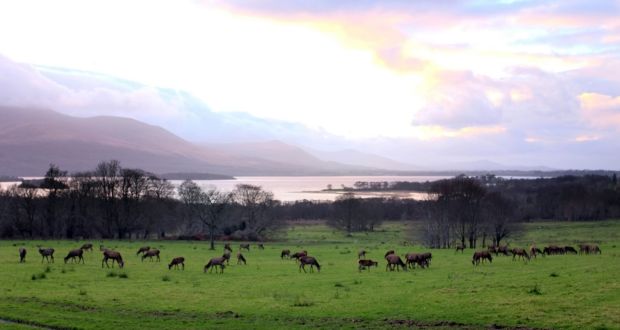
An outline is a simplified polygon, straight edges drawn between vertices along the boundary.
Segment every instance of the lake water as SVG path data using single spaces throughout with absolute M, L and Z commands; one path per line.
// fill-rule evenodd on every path
M 239 184 L 248 184 L 261 186 L 265 190 L 273 192 L 275 198 L 282 201 L 309 200 L 333 200 L 342 193 L 336 192 L 322 192 L 330 183 L 333 189 L 341 189 L 343 185 L 351 188 L 356 181 L 374 181 L 381 182 L 404 181 L 421 182 L 437 180 L 450 177 L 442 176 L 281 176 L 263 177 L 236 177 L 236 180 L 196 180 L 195 182 L 204 189 L 215 187 L 223 191 L 231 191 Z M 382 196 L 388 197 L 393 196 L 404 198 L 425 199 L 426 193 L 395 193 L 386 192 L 384 193 L 359 193 L 358 196 L 364 198 Z M 176 186 L 180 185 L 183 181 L 174 180 L 170 181 Z

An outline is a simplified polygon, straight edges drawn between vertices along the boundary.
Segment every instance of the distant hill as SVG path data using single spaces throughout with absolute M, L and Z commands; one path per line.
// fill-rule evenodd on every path
M 160 175 L 160 177 L 169 180 L 236 180 L 233 176 L 217 174 L 205 173 L 165 173 Z
M 121 117 L 103 116 L 84 118 L 70 116 L 44 109 L 0 106 L 0 174 L 11 176 L 42 176 L 51 162 L 68 171 L 92 170 L 100 160 L 118 159 L 124 167 L 134 167 L 157 173 L 220 173 L 228 175 L 338 175 L 371 173 L 373 169 L 322 161 L 298 148 L 279 143 L 199 146 L 185 140 L 160 127 Z

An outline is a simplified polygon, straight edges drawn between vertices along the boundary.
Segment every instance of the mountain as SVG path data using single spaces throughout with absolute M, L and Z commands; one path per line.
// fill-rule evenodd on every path
M 368 173 L 371 169 L 322 161 L 293 146 L 274 142 L 240 145 L 199 146 L 189 142 L 160 127 L 121 117 L 101 116 L 85 118 L 71 116 L 44 109 L 0 106 L 0 162 L 0 173 L 4 175 L 41 176 L 52 162 L 64 169 L 71 171 L 91 170 L 102 160 L 118 159 L 126 167 L 135 167 L 158 173 L 180 172 L 217 173 L 232 175 L 304 175 L 355 174 Z
M 425 168 L 401 162 L 385 157 L 369 153 L 362 152 L 352 149 L 344 149 L 336 151 L 326 151 L 307 148 L 308 152 L 316 157 L 325 161 L 329 161 L 352 165 L 363 166 L 373 168 L 379 168 L 387 170 L 400 171 L 410 171 L 425 170 Z

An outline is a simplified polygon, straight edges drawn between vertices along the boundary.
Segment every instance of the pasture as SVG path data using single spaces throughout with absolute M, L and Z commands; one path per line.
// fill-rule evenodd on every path
M 243 251 L 248 265 L 237 265 L 235 256 L 240 242 L 232 242 L 233 256 L 223 274 L 203 273 L 203 267 L 211 257 L 223 255 L 223 243 L 218 242 L 215 252 L 208 249 L 208 242 L 154 241 L 92 241 L 95 252 L 84 252 L 85 264 L 63 264 L 63 258 L 69 250 L 80 247 L 83 241 L 0 241 L 0 319 L 14 321 L 10 323 L 0 321 L 0 327 L 27 329 L 33 326 L 50 328 L 117 329 L 157 328 L 164 329 L 247 328 L 267 329 L 276 328 L 391 328 L 401 326 L 441 329 L 456 327 L 475 329 L 499 326 L 507 327 L 576 329 L 620 329 L 620 221 L 528 224 L 526 234 L 508 240 L 511 246 L 527 247 L 534 241 L 540 248 L 546 244 L 575 245 L 579 243 L 598 243 L 603 255 L 570 255 L 539 257 L 530 262 L 512 261 L 512 257 L 495 257 L 492 263 L 474 267 L 471 262 L 473 250 L 467 248 L 463 254 L 450 250 L 431 250 L 433 257 L 430 268 L 386 273 L 383 255 L 390 248 L 399 253 L 428 251 L 420 246 L 403 246 L 408 234 L 416 229 L 415 224 L 387 223 L 372 233 L 356 233 L 351 238 L 320 224 L 295 225 L 286 231 L 277 242 L 266 242 L 264 251 L 252 244 L 249 252 Z M 280 251 L 285 248 L 295 251 L 305 249 L 321 263 L 321 272 L 301 273 L 293 260 L 280 260 Z M 98 249 L 100 244 L 122 252 L 126 268 L 101 268 L 102 253 Z M 161 262 L 141 261 L 135 252 L 144 244 L 161 250 Z M 357 272 L 357 252 L 361 249 L 368 251 L 367 257 L 380 262 L 378 268 Z M 36 248 L 38 244 L 55 249 L 55 264 L 42 263 Z M 167 264 L 176 256 L 185 256 L 185 270 L 168 270 Z M 26 263 L 20 264 L 18 250 L 22 245 L 28 249 Z

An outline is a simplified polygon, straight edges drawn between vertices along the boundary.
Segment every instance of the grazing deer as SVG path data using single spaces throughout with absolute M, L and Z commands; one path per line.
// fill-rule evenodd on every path
M 173 266 L 178 270 L 178 267 L 179 263 L 182 267 L 182 270 L 184 270 L 184 257 L 174 257 L 168 266 L 170 271 Z
M 20 259 L 19 263 L 25 263 L 25 260 L 27 252 L 26 248 L 22 247 L 20 248 L 19 249 L 19 253 Z
M 222 254 L 222 258 L 226 259 L 225 260 L 227 265 L 229 265 L 229 261 L 231 257 L 231 253 L 229 251 L 225 251 L 223 255 Z
M 502 254 L 506 256 L 509 256 L 509 250 L 507 245 L 502 245 L 504 246 L 498 246 L 495 251 L 496 257 L 498 254 Z
M 64 258 L 65 265 L 70 258 L 73 261 L 71 262 L 75 262 L 75 259 L 78 258 L 77 262 L 79 263 L 81 260 L 83 264 L 84 262 L 85 264 L 83 256 L 83 251 L 80 247 L 80 249 L 76 249 L 69 251 L 68 255 Z
M 284 259 L 284 257 L 290 258 L 290 250 L 288 249 L 283 249 L 281 252 L 281 259 Z
M 458 244 L 456 247 L 455 253 L 458 253 L 456 252 L 461 251 L 463 254 L 466 247 L 464 244 Z
M 525 249 L 521 248 L 514 248 L 510 250 L 513 256 L 512 260 L 514 261 L 517 256 L 525 261 L 526 261 L 527 258 L 528 262 L 530 260 L 530 256 L 528 254 Z
M 232 253 L 233 251 L 230 245 L 230 243 L 225 243 L 224 250 L 227 250 Z
M 538 248 L 534 245 L 533 244 L 530 248 L 530 256 L 536 258 L 538 254 L 542 254 L 540 255 L 544 256 L 543 252 Z
M 299 259 L 308 255 L 307 251 L 306 250 L 302 250 L 304 251 L 297 252 L 291 255 L 290 258 L 292 259 L 296 259 L 296 261 L 299 261 Z
M 243 262 L 244 265 L 248 264 L 246 262 L 246 261 L 245 257 L 240 253 L 242 252 L 238 252 L 237 255 L 237 264 L 241 264 Z
M 561 255 L 565 254 L 565 250 L 564 247 L 562 247 L 555 245 L 549 245 L 543 249 L 543 254 L 550 255 L 554 255 L 561 254 Z
M 416 264 L 422 268 L 428 267 L 428 259 L 426 254 L 407 253 L 405 256 L 405 261 L 408 268 L 415 268 Z
M 579 253 L 571 246 L 565 246 L 564 249 L 565 253 L 570 253 L 568 252 L 575 254 Z
M 492 259 L 493 259 L 491 254 L 488 250 L 486 251 L 478 251 L 474 253 L 472 260 L 472 265 L 478 266 L 481 262 L 483 262 L 483 264 L 485 259 L 492 263 Z
M 89 250 L 88 251 L 92 252 L 93 250 L 93 244 L 89 243 L 86 243 L 82 245 L 80 249 L 85 251 Z
M 394 250 L 390 250 L 386 252 L 384 256 L 384 258 L 388 258 L 386 257 L 392 254 L 395 254 L 395 251 Z
M 366 257 L 366 253 L 367 253 L 366 251 L 362 249 L 362 251 L 361 249 L 358 253 L 358 259 L 362 259 Z
M 209 268 L 212 268 L 208 271 L 211 272 L 217 265 L 218 267 L 219 265 L 222 275 L 225 267 L 224 262 L 227 260 L 223 257 L 216 257 L 214 258 L 213 258 L 206 264 L 204 268 L 204 272 L 206 273 Z M 216 268 L 216 272 L 217 274 L 217 270 Z
M 118 264 L 120 268 L 124 268 L 124 262 L 120 253 L 116 251 L 113 251 L 108 249 L 104 249 L 103 254 L 102 265 L 102 269 L 105 262 L 106 267 L 109 268 L 108 260 L 111 259 L 112 261 L 112 267 L 114 267 L 114 261 Z
M 259 243 L 258 245 L 258 249 L 263 250 L 264 250 L 264 246 L 263 243 Z
M 300 273 L 303 268 L 304 274 L 305 272 L 306 274 L 305 265 L 310 265 L 310 270 L 311 272 L 315 271 L 313 269 L 315 265 L 317 267 L 317 271 L 320 272 L 320 266 L 317 260 L 313 257 L 308 256 L 304 256 L 300 258 L 299 257 L 300 264 L 299 269 Z
M 151 249 L 150 246 L 142 246 L 144 247 L 140 247 L 137 252 L 136 255 L 137 256 L 141 254 L 143 254 L 147 252 Z
M 156 257 L 156 261 L 159 262 L 160 260 L 160 251 L 157 249 L 151 249 L 142 254 L 142 261 L 143 263 L 144 259 L 149 258 L 151 262 L 152 260 L 153 262 L 153 257 Z
M 364 268 L 368 269 L 368 271 L 370 271 L 370 267 L 375 266 L 373 267 L 378 267 L 378 262 L 368 259 L 362 259 L 358 261 L 358 269 L 360 273 Z
M 582 254 L 580 253 L 591 254 L 589 253 L 598 254 L 602 254 L 602 252 L 598 245 L 594 244 L 580 244 L 579 246 L 580 250 L 579 253 Z
M 397 255 L 392 253 L 392 254 L 387 255 L 385 258 L 387 262 L 386 267 L 386 272 L 389 268 L 390 271 L 394 271 L 394 266 L 398 272 L 399 271 L 399 267 L 403 269 L 405 271 L 407 271 L 407 267 L 400 257 Z
M 240 246 L 240 250 L 246 249 L 249 253 L 250 249 L 250 244 L 248 243 L 241 243 Z
M 43 259 L 46 259 L 48 263 L 50 262 L 50 258 L 51 258 L 51 262 L 54 263 L 54 258 L 53 253 L 54 255 L 54 249 L 52 248 L 48 248 L 44 249 L 40 247 L 39 248 L 38 250 L 42 257 L 42 259 L 41 264 L 43 261 Z

